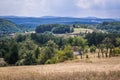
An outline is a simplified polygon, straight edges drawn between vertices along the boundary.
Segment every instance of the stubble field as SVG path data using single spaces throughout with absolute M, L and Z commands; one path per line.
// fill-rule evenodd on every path
M 41 65 L 25 66 L 20 66 L 4 67 L 0 67 L 0 80 L 120 80 L 120 57 L 114 57 L 112 58 L 103 58 L 97 59 L 99 58 L 85 59 L 81 59 L 83 60 L 78 59 L 71 61 L 67 61 L 63 63 L 54 64 L 48 65 Z

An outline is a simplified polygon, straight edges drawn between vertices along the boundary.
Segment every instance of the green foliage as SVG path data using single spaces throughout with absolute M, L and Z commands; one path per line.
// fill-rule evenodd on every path
M 73 59 L 74 57 L 72 49 L 72 47 L 68 45 L 66 45 L 63 50 L 58 51 L 57 55 L 58 53 L 58 58 L 59 62 L 64 62 L 62 61 Z
M 95 32 L 87 34 L 85 38 L 88 40 L 88 44 L 89 46 L 93 45 L 97 46 L 99 44 L 103 43 L 103 39 L 104 41 L 106 37 L 110 39 L 110 41 L 115 47 L 116 45 L 116 38 L 120 37 L 120 35 L 119 34 L 107 33 L 109 34 L 105 33 L 100 33 Z
M 90 48 L 90 52 L 93 53 L 97 52 L 96 51 L 96 46 L 92 45 Z
M 35 51 L 35 57 L 37 60 L 41 52 L 40 51 L 39 46 Z
M 32 40 L 33 40 L 37 43 L 41 45 L 44 45 L 45 44 L 50 40 L 54 41 L 58 46 L 60 49 L 64 44 L 65 46 L 65 39 L 61 37 L 57 37 L 53 35 L 50 33 L 45 33 L 41 34 L 31 34 L 31 36 Z
M 105 30 L 111 33 L 120 33 L 120 22 L 104 22 L 97 27 L 99 29 Z
M 25 31 L 29 32 L 30 31 L 34 31 L 35 29 L 35 28 L 27 25 L 21 24 L 16 27 L 18 28 L 22 31 L 20 32 L 25 32 Z
M 74 31 L 70 31 L 70 27 L 65 25 L 61 25 L 63 26 L 55 27 L 52 29 L 53 34 L 54 33 L 58 34 L 67 33 L 65 32 L 69 33 Z
M 53 64 L 58 63 L 58 58 L 56 56 L 46 61 L 45 64 Z
M 84 48 L 87 44 L 87 40 L 82 37 L 74 37 L 73 44 L 75 46 L 80 46 Z
M 68 32 L 69 34 L 71 32 L 70 27 L 71 26 L 59 24 L 44 24 L 46 25 L 41 25 L 37 27 L 35 31 L 37 32 L 35 33 L 43 33 L 47 31 L 48 31 L 59 34 Z
M 7 41 L 1 41 L 0 48 L 0 58 L 4 58 L 7 53 L 9 53 L 9 45 Z
M 103 56 L 104 56 L 103 54 L 105 50 L 108 50 L 110 49 L 111 57 L 113 53 L 114 54 L 118 54 L 119 52 L 120 51 L 114 48 L 115 47 L 119 47 L 119 40 L 120 36 L 119 34 L 115 34 L 93 33 L 87 35 L 86 40 L 84 37 L 80 37 L 80 36 L 64 38 L 55 36 L 52 33 L 48 32 L 44 32 L 46 33 L 39 34 L 33 33 L 35 34 L 27 35 L 17 35 L 17 37 L 12 38 L 0 39 L 0 58 L 4 58 L 5 60 L 8 64 L 25 65 L 42 64 L 51 64 L 66 61 L 64 60 L 69 60 L 74 59 L 73 49 L 72 48 L 73 46 L 77 46 L 78 47 L 78 51 L 83 54 L 84 53 L 86 52 L 87 53 L 88 47 L 88 43 L 92 45 L 90 48 L 91 53 L 92 52 L 95 52 L 96 48 L 95 46 L 98 45 L 99 45 L 98 47 L 99 49 L 98 56 L 100 56 L 100 49 Z M 95 42 L 93 42 L 94 40 L 92 39 L 95 39 Z M 88 58 L 87 54 L 86 56 L 86 58 Z M 107 51 L 106 52 L 105 54 L 107 55 Z M 97 44 L 94 46 L 93 44 Z M 100 41 L 101 40 L 103 41 Z M 82 58 L 82 55 L 81 56 Z
M 35 58 L 33 52 L 29 51 L 26 51 L 22 57 L 16 64 L 17 65 L 30 65 L 35 64 Z
M 112 55 L 115 55 L 120 54 L 120 48 L 117 48 L 117 47 L 113 49 Z
M 21 43 L 20 42 L 19 56 L 19 61 L 16 63 L 19 65 L 29 65 L 34 64 L 36 59 L 35 57 L 36 53 L 35 55 L 35 51 L 37 47 L 37 46 L 34 42 L 28 39 L 25 40 L 27 41 L 25 41 Z
M 109 48 L 111 44 L 111 39 L 107 37 L 103 40 L 103 44 L 104 43 L 106 48 Z
M 120 37 L 116 38 L 116 43 L 119 48 L 120 46 Z
M 99 44 L 98 47 L 101 51 L 102 55 L 102 57 L 104 57 L 105 45 L 106 44 Z
M 19 30 L 21 29 L 17 28 L 17 25 L 14 23 L 8 20 L 2 19 L 0 19 L 0 34 L 7 34 L 17 32 L 21 31 Z
M 52 63 L 51 59 L 52 61 L 52 58 L 56 56 L 57 50 L 57 46 L 54 42 L 50 40 L 50 41 L 47 42 L 46 47 L 44 47 L 41 49 L 41 53 L 38 60 L 38 63 L 42 64 L 49 63 L 51 61 Z
M 5 59 L 6 62 L 10 64 L 15 64 L 17 62 L 18 58 L 18 45 L 14 40 L 10 39 L 11 40 L 1 41 L 0 40 L 1 45 L 0 43 L 0 57 Z
M 100 33 L 92 32 L 94 33 L 87 34 L 85 38 L 88 40 L 89 46 L 93 45 L 97 46 L 98 44 L 103 43 L 101 42 L 105 39 L 106 35 L 105 33 Z
M 4 19 L 0 19 L 0 37 L 7 36 L 13 33 L 22 32 L 28 31 L 26 32 L 31 31 L 35 30 L 34 29 L 34 27 L 32 27 L 25 25 L 20 24 L 22 25 L 18 25 L 9 20 Z
M 16 36 L 16 41 L 19 42 L 25 41 L 26 37 L 26 35 L 22 35 L 20 34 Z
M 66 43 L 70 45 L 72 45 L 73 41 L 74 38 L 70 37 L 66 39 Z
M 10 64 L 15 64 L 18 60 L 18 45 L 14 42 L 13 42 L 9 45 L 11 46 L 10 49 L 9 55 L 8 53 L 5 57 L 5 61 Z
M 7 66 L 7 64 L 4 60 L 4 58 L 0 58 L 0 67 L 2 67 Z

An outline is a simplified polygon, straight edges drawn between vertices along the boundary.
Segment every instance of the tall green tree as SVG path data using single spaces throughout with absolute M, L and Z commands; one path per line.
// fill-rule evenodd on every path
M 99 44 L 99 47 L 102 54 L 102 59 L 104 56 L 105 44 Z
M 37 60 L 41 52 L 40 51 L 39 47 L 37 47 L 35 51 L 35 57 Z
M 110 49 L 111 43 L 111 39 L 107 37 L 103 40 L 104 45 L 105 43 L 106 52 L 105 53 L 106 57 L 108 57 L 109 47 Z
M 40 54 L 38 62 L 41 64 L 45 64 L 46 62 L 46 64 L 51 62 L 49 61 L 54 57 L 55 57 L 57 52 L 58 46 L 57 47 L 56 43 L 53 43 L 55 42 L 51 40 L 47 42 L 46 45 L 46 46 L 41 49 L 41 54 Z
M 9 51 L 6 55 L 5 57 L 5 61 L 9 64 L 15 64 L 18 60 L 19 56 L 18 55 L 18 46 L 16 42 L 15 41 L 11 41 L 9 45 L 10 45 Z
M 84 52 L 85 49 L 88 43 L 87 40 L 82 37 L 74 37 L 72 45 L 75 46 L 76 46 L 80 47 L 83 52 Z
M 36 56 L 35 51 L 37 49 L 37 45 L 31 40 L 30 39 L 26 39 L 24 42 L 20 43 L 18 44 L 20 44 L 19 53 L 19 61 L 16 63 L 19 65 L 29 65 L 37 63 L 35 61 L 36 59 L 35 54 Z

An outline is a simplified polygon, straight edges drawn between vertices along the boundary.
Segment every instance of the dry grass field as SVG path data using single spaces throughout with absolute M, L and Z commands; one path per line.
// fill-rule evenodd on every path
M 41 65 L 25 66 L 20 66 L 4 67 L 0 67 L 0 80 L 120 80 L 120 57 L 105 58 L 103 59 L 101 58 L 99 59 L 95 57 L 96 58 L 85 59 L 85 58 L 81 60 L 79 59 L 78 59 L 71 61 L 67 61 L 63 63 L 54 64 L 48 65 Z

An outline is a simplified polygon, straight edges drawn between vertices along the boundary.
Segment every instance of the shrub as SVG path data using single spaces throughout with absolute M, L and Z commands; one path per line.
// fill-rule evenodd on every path
M 113 49 L 112 55 L 114 56 L 120 54 L 120 48 L 117 47 Z
M 95 54 L 96 48 L 93 44 L 90 48 L 90 52 L 93 53 L 94 52 Z
M 0 67 L 7 66 L 7 64 L 2 57 L 1 59 L 0 57 Z
M 67 45 L 64 47 L 64 50 L 58 51 L 58 56 L 59 62 L 62 62 L 66 60 L 70 60 L 74 58 L 74 56 L 71 46 Z

